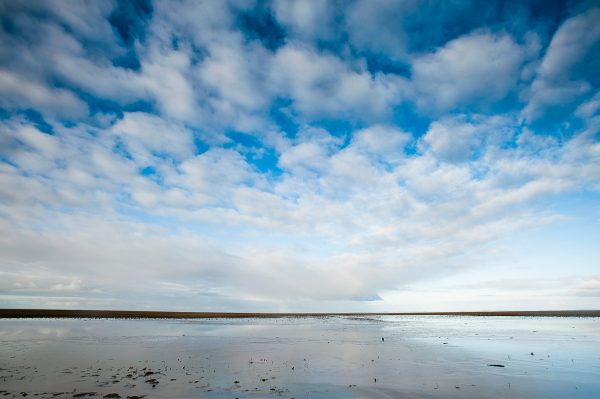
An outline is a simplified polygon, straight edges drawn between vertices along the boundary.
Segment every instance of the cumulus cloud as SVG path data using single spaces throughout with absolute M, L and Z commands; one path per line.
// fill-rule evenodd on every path
M 566 20 L 555 33 L 538 68 L 536 79 L 532 84 L 529 101 L 523 112 L 524 117 L 529 121 L 537 119 L 544 113 L 546 109 L 570 103 L 593 90 L 593 85 L 598 83 L 597 69 L 599 65 L 595 55 L 600 48 L 600 29 L 596 22 L 600 17 L 600 8 L 592 8 L 584 12 Z
M 374 125 L 367 128 L 362 129 L 354 133 L 350 147 L 366 153 L 375 157 L 379 157 L 382 161 L 391 162 L 398 161 L 398 157 L 403 157 L 404 149 L 411 139 L 409 134 L 393 126 L 387 125 Z
M 509 116 L 483 117 L 477 114 L 461 115 L 445 116 L 431 123 L 428 130 L 420 140 L 419 147 L 423 152 L 432 154 L 438 160 L 446 162 L 463 162 L 478 159 L 482 154 L 480 149 L 485 148 L 491 152 L 494 151 L 494 147 L 511 141 L 516 135 L 515 121 Z
M 600 188 L 600 156 L 597 81 L 591 70 L 595 62 L 596 31 L 591 23 L 598 10 L 581 11 L 565 20 L 551 38 L 541 26 L 513 28 L 500 20 L 488 26 L 479 18 L 469 18 L 459 26 L 447 27 L 475 3 L 419 6 L 416 2 L 357 2 L 347 5 L 330 2 L 275 2 L 267 6 L 250 2 L 177 2 L 156 2 L 144 13 L 129 16 L 129 31 L 123 31 L 122 10 L 117 3 L 2 3 L 0 64 L 0 302 L 11 305 L 54 303 L 63 306 L 123 307 L 138 306 L 192 307 L 206 304 L 216 310 L 294 310 L 306 306 L 349 309 L 386 302 L 393 292 L 450 276 L 482 270 L 502 249 L 500 243 L 516 234 L 563 223 L 573 212 L 560 201 L 595 195 Z M 584 84 L 587 94 L 566 98 L 574 112 L 548 130 L 528 124 L 531 118 L 543 118 L 547 91 L 575 85 Z M 439 21 L 440 27 L 420 36 L 410 30 L 426 21 Z M 584 282 L 573 295 L 593 291 L 594 279 Z
M 391 290 L 444 269 L 453 260 L 464 256 L 465 247 L 487 243 L 517 230 L 546 223 L 547 216 L 522 207 L 539 197 L 594 182 L 599 170 L 591 169 L 582 175 L 576 165 L 592 165 L 598 158 L 595 144 L 582 153 L 549 143 L 548 153 L 531 167 L 521 168 L 518 163 L 531 163 L 526 152 L 493 150 L 476 156 L 486 160 L 487 172 L 480 176 L 477 163 L 461 165 L 437 163 L 432 155 L 386 159 L 407 143 L 406 134 L 395 129 L 378 126 L 356 132 L 348 145 L 323 132 L 309 130 L 280 157 L 286 172 L 282 179 L 270 183 L 235 150 L 213 149 L 199 155 L 188 155 L 181 163 L 165 166 L 164 180 L 160 185 L 135 174 L 136 157 L 125 161 L 132 180 L 123 185 L 117 176 L 104 178 L 86 175 L 87 154 L 107 148 L 101 143 L 89 143 L 80 156 L 66 160 L 67 171 L 51 163 L 36 171 L 46 178 L 20 178 L 17 171 L 3 170 L 3 178 L 13 184 L 3 184 L 4 262 L 13 274 L 27 271 L 19 281 L 33 281 L 47 289 L 100 290 L 93 295 L 108 298 L 119 297 L 122 287 L 109 280 L 118 269 L 125 280 L 146 281 L 149 287 L 160 282 L 179 284 L 193 292 L 212 292 L 218 287 L 218 294 L 261 301 L 346 300 L 376 295 L 381 290 Z M 23 186 L 20 195 L 30 199 L 41 189 L 36 201 L 49 205 L 75 205 L 78 213 L 98 206 L 88 197 L 75 197 L 93 185 L 95 202 L 104 197 L 109 209 L 130 209 L 171 223 L 127 222 L 128 216 L 115 214 L 108 221 L 57 211 L 38 210 L 32 215 L 21 201 L 7 202 L 15 183 Z M 55 137 L 39 138 L 42 133 L 24 126 L 18 136 L 42 159 L 60 158 Z M 43 271 L 53 270 L 57 277 L 42 285 Z M 318 168 L 318 179 L 306 178 L 305 168 Z M 184 130 L 170 138 L 175 141 L 189 139 Z M 136 201 L 123 208 L 122 197 L 129 195 Z M 188 226 L 188 232 L 167 227 L 172 223 Z M 33 229 L 33 219 L 45 226 L 41 233 Z M 6 290 L 28 293 L 18 284 Z M 65 137 L 62 146 L 77 155 Z M 165 294 L 173 287 L 168 285 L 156 290 Z M 122 121 L 115 124 L 115 131 L 123 130 Z M 453 128 L 466 129 L 455 120 Z M 147 154 L 149 142 L 139 152 Z M 315 151 L 299 150 L 310 145 Z M 174 129 L 170 125 L 150 126 Z M 135 134 L 133 128 L 121 134 Z M 17 228 L 20 234 L 7 234 Z
M 192 132 L 184 127 L 176 123 L 171 123 L 154 115 L 138 112 L 134 113 L 127 113 L 111 127 L 111 132 L 115 134 L 116 140 L 123 143 L 125 149 L 139 165 L 152 165 L 156 163 L 155 157 L 167 157 L 175 161 L 180 161 L 191 157 L 196 152 Z
M 523 60 L 523 49 L 508 36 L 504 35 L 497 36 L 486 32 L 475 33 L 460 37 L 448 43 L 431 54 L 426 54 L 417 58 L 412 61 L 414 81 L 418 93 L 416 102 L 422 109 L 441 112 L 476 104 L 488 104 L 501 99 L 514 87 L 519 75 L 519 69 Z
M 343 19 L 349 39 L 349 43 L 360 52 L 376 58 L 381 57 L 385 60 L 391 62 L 391 66 L 399 67 L 410 63 L 415 54 L 427 52 L 472 31 L 491 25 L 489 16 L 494 14 L 501 18 L 505 18 L 518 23 L 508 24 L 504 23 L 504 26 L 520 26 L 522 14 L 529 14 L 527 10 L 523 13 L 516 5 L 503 5 L 503 12 L 498 12 L 498 5 L 492 2 L 483 4 L 476 1 L 452 1 L 440 3 L 409 0 L 405 1 L 385 0 L 357 0 L 345 9 Z
M 311 117 L 325 117 L 329 115 L 347 118 L 363 117 L 368 120 L 376 119 L 389 114 L 392 106 L 400 101 L 404 80 L 398 77 L 381 74 L 372 75 L 367 71 L 354 71 L 346 65 L 338 58 L 330 54 L 320 54 L 313 49 L 302 45 L 291 43 L 278 51 L 273 63 L 273 81 L 276 87 L 295 100 L 294 105 L 299 111 Z
M 9 71 L 4 71 L 0 70 L 0 92 L 2 97 L 0 104 L 5 108 L 11 110 L 27 109 L 33 106 L 43 110 L 53 116 L 57 117 L 70 118 L 85 117 L 88 112 L 88 106 L 71 92 L 67 90 L 49 87 L 45 84 L 30 81 Z
M 466 161 L 470 159 L 473 150 L 477 145 L 474 126 L 468 123 L 453 124 L 451 121 L 449 125 L 443 121 L 435 121 L 431 126 L 422 140 L 425 146 L 427 146 L 437 159 L 445 161 Z
M 310 2 L 306 2 L 299 0 L 289 1 L 279 0 L 274 2 L 273 8 L 275 15 L 280 22 L 297 37 L 313 41 L 334 39 L 340 34 L 336 30 L 335 17 L 340 12 L 336 8 L 334 3 L 328 0 L 318 0 Z

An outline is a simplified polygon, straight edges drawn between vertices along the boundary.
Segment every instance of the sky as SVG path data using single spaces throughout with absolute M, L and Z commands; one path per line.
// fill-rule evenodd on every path
M 0 1 L 0 307 L 223 311 L 246 312 L 353 312 L 573 309 L 600 309 L 600 3 L 596 1 L 393 1 L 389 0 L 157 1 Z

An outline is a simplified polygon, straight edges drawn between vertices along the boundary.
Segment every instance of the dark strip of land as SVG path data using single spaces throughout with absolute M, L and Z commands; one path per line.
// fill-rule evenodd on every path
M 272 318 L 295 317 L 321 317 L 344 316 L 411 316 L 425 316 L 432 315 L 443 316 L 513 316 L 546 317 L 600 317 L 600 310 L 570 310 L 548 311 L 486 311 L 464 312 L 408 312 L 386 313 L 241 313 L 219 312 L 186 312 L 164 311 L 137 311 L 115 310 L 72 310 L 50 309 L 0 309 L 0 318 L 165 318 L 169 319 L 180 318 Z

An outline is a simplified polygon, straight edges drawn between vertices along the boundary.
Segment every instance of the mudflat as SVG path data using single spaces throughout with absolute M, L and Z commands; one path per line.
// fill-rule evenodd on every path
M 68 397 L 127 398 L 314 398 L 599 398 L 600 392 L 600 317 L 511 317 L 444 315 L 352 315 L 320 317 L 261 317 L 160 319 L 144 318 L 42 318 L 0 319 L 0 397 L 64 398 Z

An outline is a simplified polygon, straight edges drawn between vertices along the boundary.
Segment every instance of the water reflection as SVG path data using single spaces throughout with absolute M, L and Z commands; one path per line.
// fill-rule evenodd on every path
M 0 379 L 3 389 L 12 394 L 27 391 L 45 398 L 61 392 L 63 396 L 73 395 L 73 391 L 101 396 L 113 393 L 123 396 L 180 397 L 264 397 L 270 395 L 286 397 L 442 397 L 555 397 L 600 398 L 600 318 L 569 318 L 402 316 L 364 317 L 256 319 L 172 320 L 0 320 Z

